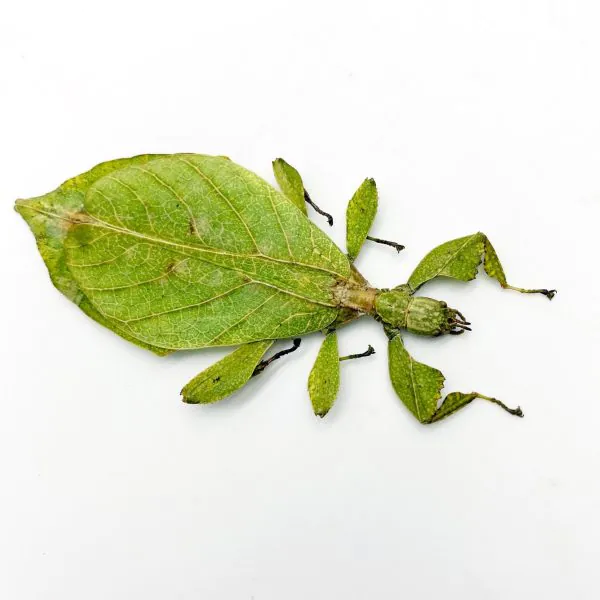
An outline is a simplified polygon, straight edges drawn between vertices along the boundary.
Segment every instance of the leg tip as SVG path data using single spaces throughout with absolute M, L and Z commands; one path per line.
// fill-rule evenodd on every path
M 541 292 L 550 300 L 552 300 L 557 293 L 557 290 L 555 289 L 549 290 L 545 289 Z

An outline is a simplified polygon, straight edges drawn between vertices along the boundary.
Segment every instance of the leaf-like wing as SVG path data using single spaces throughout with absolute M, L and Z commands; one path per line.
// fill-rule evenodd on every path
M 276 180 L 283 193 L 305 214 L 307 214 L 306 203 L 304 193 L 304 187 L 302 179 L 300 175 L 296 169 L 280 157 L 273 162 L 273 169 Z
M 335 401 L 339 389 L 340 381 L 340 367 L 337 336 L 334 331 L 327 334 L 320 348 L 317 358 L 309 376 L 308 387 L 310 397 L 315 415 L 323 417 L 329 412 Z
M 73 277 L 66 263 L 64 243 L 74 215 L 80 214 L 83 209 L 85 195 L 90 186 L 99 179 L 115 171 L 131 165 L 142 165 L 167 155 L 142 155 L 131 158 L 109 161 L 98 165 L 89 171 L 67 181 L 56 190 L 43 196 L 26 200 L 17 201 L 15 208 L 27 222 L 35 237 L 38 247 L 55 287 L 74 303 L 90 317 L 128 340 L 159 354 L 165 354 L 170 351 L 140 341 L 122 328 L 119 323 L 104 316 L 92 305 Z
M 269 347 L 273 344 L 273 340 L 264 340 L 243 345 L 197 375 L 183 388 L 182 393 L 183 401 L 187 403 L 213 403 L 225 398 L 246 384 L 253 374 L 256 367 Z
M 68 268 L 78 287 L 102 315 L 118 324 L 127 334 L 147 344 L 172 349 L 232 345 L 270 338 L 283 338 L 321 329 L 334 320 L 339 309 L 331 291 L 338 280 L 350 276 L 349 261 L 325 234 L 314 225 L 288 199 L 257 176 L 225 158 L 199 155 L 175 155 L 114 171 L 97 180 L 87 191 L 83 212 L 71 217 L 65 242 Z
M 346 236 L 347 251 L 351 262 L 357 257 L 364 242 L 369 232 L 377 211 L 378 199 L 378 195 L 376 185 L 373 179 L 368 178 L 364 180 L 351 199 L 347 207 L 346 220 L 347 231 Z

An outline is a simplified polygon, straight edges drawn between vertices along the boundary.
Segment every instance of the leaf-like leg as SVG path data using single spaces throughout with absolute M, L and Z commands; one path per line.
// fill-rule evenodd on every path
M 370 344 L 365 352 L 339 357 L 337 334 L 335 330 L 330 330 L 326 335 L 308 379 L 308 390 L 315 415 L 324 417 L 332 407 L 336 399 L 340 383 L 340 362 L 371 356 L 376 352 Z
M 265 340 L 246 344 L 238 348 L 194 377 L 181 391 L 183 401 L 192 404 L 203 403 L 203 404 L 216 402 L 228 396 L 245 385 L 254 374 L 265 352 L 272 346 L 274 340 Z
M 302 179 L 298 171 L 281 158 L 277 158 L 272 163 L 274 174 L 277 182 L 282 192 L 305 214 L 307 214 L 306 205 L 304 197 L 304 188 Z
M 523 413 L 520 408 L 511 409 L 498 400 L 476 392 L 466 394 L 459 392 L 449 393 L 440 404 L 439 402 L 445 378 L 439 370 L 414 360 L 406 350 L 398 330 L 387 329 L 386 332 L 390 340 L 388 349 L 389 371 L 392 384 L 399 398 L 417 419 L 424 424 L 434 423 L 456 412 L 477 398 L 483 399 L 497 404 L 511 414 L 522 417 Z
M 366 239 L 375 217 L 378 205 L 378 194 L 375 181 L 370 178 L 366 178 L 362 183 L 349 201 L 346 212 L 346 243 L 348 256 L 351 262 L 356 259 Z
M 306 204 L 310 204 L 315 211 L 326 217 L 329 225 L 333 226 L 333 217 L 316 205 L 305 188 L 299 172 L 282 158 L 277 158 L 273 163 L 273 169 L 276 180 L 282 191 L 306 216 L 307 213 Z
M 315 415 L 323 417 L 329 412 L 335 401 L 339 389 L 340 381 L 340 365 L 338 347 L 337 335 L 335 331 L 330 331 L 326 335 L 308 379 L 308 388 L 309 394 Z
M 393 247 L 399 252 L 405 247 L 400 244 L 368 235 L 376 214 L 378 205 L 378 194 L 375 181 L 370 177 L 364 180 L 348 203 L 346 214 L 346 241 L 348 256 L 352 263 L 356 259 L 366 239 L 371 241 Z
M 512 286 L 507 282 L 504 270 L 493 246 L 485 234 L 479 232 L 474 234 L 446 242 L 430 251 L 422 260 L 413 272 L 409 279 L 408 284 L 413 292 L 429 281 L 439 276 L 443 276 L 465 281 L 470 281 L 476 277 L 478 268 L 483 259 L 484 270 L 487 274 L 498 281 L 503 288 L 515 290 L 521 293 L 540 293 L 552 300 L 557 290 L 539 289 L 529 289 Z

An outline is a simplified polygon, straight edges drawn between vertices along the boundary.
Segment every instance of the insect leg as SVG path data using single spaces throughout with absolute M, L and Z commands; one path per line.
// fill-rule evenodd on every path
M 367 234 L 366 239 L 376 243 L 389 246 L 395 249 L 398 253 L 405 249 L 405 246 L 401 244 L 392 241 L 386 240 L 368 235 Z
M 274 361 L 280 358 L 297 350 L 301 343 L 301 338 L 295 338 L 291 347 L 278 352 L 269 358 L 270 359 L 263 360 L 256 366 L 251 376 L 255 376 L 261 373 Z
M 340 364 L 336 331 L 334 330 L 327 333 L 319 351 L 317 358 L 310 373 L 308 381 L 308 389 L 313 409 L 315 415 L 323 417 L 327 414 L 335 402 L 339 388 L 340 382 Z
M 304 198 L 305 202 L 309 204 L 315 211 L 323 216 L 327 219 L 329 226 L 333 226 L 333 219 L 332 215 L 322 210 L 311 198 L 307 190 L 304 188 Z
M 521 417 L 523 413 L 519 407 L 513 410 L 497 399 L 475 392 L 468 393 L 456 392 L 448 394 L 440 404 L 439 402 L 445 378 L 439 370 L 414 360 L 406 350 L 398 330 L 387 328 L 386 333 L 390 339 L 388 356 L 390 377 L 395 391 L 400 399 L 416 418 L 423 424 L 429 424 L 439 421 L 463 408 L 477 398 L 491 402 L 498 405 L 510 414 Z
M 394 248 L 399 252 L 405 247 L 400 244 L 368 235 L 376 214 L 378 205 L 378 194 L 375 181 L 370 178 L 366 178 L 361 184 L 348 203 L 346 214 L 346 243 L 349 260 L 352 262 L 356 259 L 366 239 L 374 242 L 390 246 Z
M 486 273 L 491 277 L 497 280 L 504 289 L 511 289 L 526 294 L 537 293 L 542 294 L 551 300 L 557 291 L 544 288 L 527 289 L 508 284 L 503 267 L 493 246 L 485 234 L 479 232 L 474 234 L 446 242 L 430 251 L 422 260 L 411 275 L 408 281 L 409 288 L 415 291 L 429 281 L 439 276 L 448 277 L 464 281 L 470 281 L 476 277 L 478 268 L 482 261 Z
M 368 348 L 365 352 L 357 354 L 351 354 L 346 356 L 340 357 L 339 356 L 339 361 L 351 360 L 370 356 L 376 353 L 373 347 L 369 344 Z
M 297 170 L 283 159 L 279 158 L 273 161 L 273 168 L 276 180 L 283 193 L 305 214 L 307 214 L 306 207 L 307 203 L 318 213 L 326 217 L 329 225 L 333 226 L 333 217 L 324 211 L 317 205 L 314 202 L 305 188 L 301 177 Z
M 191 404 L 203 403 L 203 404 L 216 402 L 228 396 L 245 385 L 252 377 L 264 354 L 273 345 L 273 339 L 249 343 L 241 346 L 216 363 L 207 368 L 191 380 L 182 390 L 183 401 Z
M 370 344 L 364 353 L 339 356 L 337 335 L 335 330 L 330 330 L 325 337 L 314 365 L 309 376 L 308 385 L 309 394 L 315 415 L 324 417 L 332 407 L 336 399 L 340 383 L 340 363 L 343 361 L 356 359 L 373 355 L 375 351 Z
M 498 405 L 505 411 L 514 416 L 523 417 L 524 415 L 520 407 L 514 409 L 510 408 L 499 400 L 476 392 L 466 393 L 454 392 L 447 395 L 441 404 L 436 410 L 429 420 L 423 422 L 429 424 L 439 421 L 456 412 L 470 403 L 475 399 L 479 398 L 493 403 Z

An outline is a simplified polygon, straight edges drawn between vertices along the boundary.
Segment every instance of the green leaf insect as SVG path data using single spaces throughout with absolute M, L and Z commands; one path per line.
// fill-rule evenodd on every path
M 55 287 L 96 321 L 131 342 L 162 356 L 174 351 L 237 345 L 231 353 L 195 377 L 181 391 L 186 403 L 213 403 L 230 396 L 279 358 L 298 349 L 302 335 L 320 331 L 326 335 L 307 384 L 314 413 L 322 417 L 332 409 L 340 386 L 341 362 L 374 354 L 372 346 L 364 353 L 339 356 L 336 329 L 367 314 L 382 323 L 389 342 L 389 371 L 394 391 L 420 423 L 435 423 L 479 398 L 497 404 L 510 413 L 522 417 L 521 409 L 510 409 L 497 399 L 475 392 L 454 392 L 441 399 L 444 378 L 440 371 L 412 359 L 401 338 L 403 330 L 427 336 L 463 333 L 471 328 L 463 315 L 443 302 L 415 294 L 430 280 L 443 276 L 466 281 L 475 278 L 482 260 L 485 272 L 507 289 L 553 297 L 556 290 L 519 288 L 509 284 L 495 250 L 483 232 L 441 244 L 424 257 L 406 283 L 389 290 L 372 287 L 353 264 L 366 240 L 386 244 L 400 251 L 404 246 L 368 235 L 377 211 L 377 189 L 374 181 L 366 178 L 350 201 L 346 216 L 348 254 L 344 253 L 309 219 L 306 204 L 333 222 L 311 199 L 297 170 L 280 158 L 272 164 L 281 192 L 226 157 L 189 154 L 139 156 L 103 163 L 72 179 L 46 195 L 16 202 L 16 209 L 29 224 Z M 264 358 L 276 340 L 294 339 L 292 346 Z

